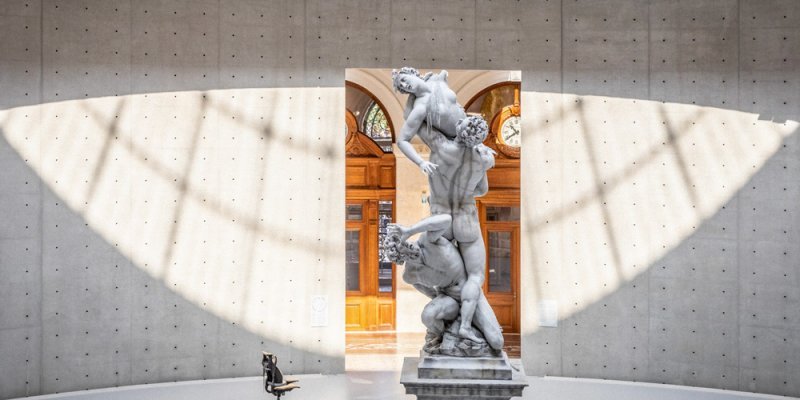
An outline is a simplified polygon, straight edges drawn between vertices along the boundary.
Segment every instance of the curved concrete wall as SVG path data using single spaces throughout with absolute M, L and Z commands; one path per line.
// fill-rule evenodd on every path
M 799 395 L 798 218 L 798 60 L 800 3 L 790 0 L 642 1 L 243 1 L 118 1 L 14 0 L 0 4 L 0 131 L 0 275 L 0 398 L 131 384 L 258 374 L 258 350 L 274 349 L 289 372 L 341 372 L 343 368 L 343 147 L 341 135 L 345 67 L 386 68 L 407 64 L 425 68 L 522 70 L 524 97 L 523 357 L 528 373 L 640 380 Z M 557 328 L 539 327 L 540 305 L 554 305 L 561 319 Z M 314 296 L 328 299 L 327 313 L 311 314 Z

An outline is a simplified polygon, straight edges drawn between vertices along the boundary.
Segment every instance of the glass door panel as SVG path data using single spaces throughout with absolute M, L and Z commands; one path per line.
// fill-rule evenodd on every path
M 519 222 L 520 208 L 517 202 L 500 199 L 488 204 L 482 203 L 480 209 L 481 226 L 484 236 L 486 248 L 486 277 L 484 289 L 487 299 L 494 311 L 499 322 L 505 333 L 519 333 L 519 300 L 518 296 L 519 286 Z
M 496 221 L 520 221 L 520 210 L 519 206 L 495 206 L 491 205 L 486 207 L 486 220 L 491 222 Z
M 512 291 L 512 233 L 509 231 L 488 231 L 488 272 L 489 292 L 495 292 L 508 293 Z
M 346 207 L 346 221 L 361 221 L 363 218 L 363 208 L 361 204 L 347 204 Z
M 383 242 L 387 234 L 387 228 L 388 224 L 392 223 L 393 217 L 393 205 L 392 201 L 378 201 L 378 252 L 378 291 L 381 293 L 393 293 L 393 265 L 386 254 L 383 248 Z
M 360 255 L 361 251 L 360 238 L 360 230 L 346 230 L 346 291 L 360 291 Z

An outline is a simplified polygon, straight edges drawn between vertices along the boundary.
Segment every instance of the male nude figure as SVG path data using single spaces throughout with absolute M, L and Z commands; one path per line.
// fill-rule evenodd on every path
M 479 300 L 483 295 L 482 289 L 485 278 L 486 252 L 474 198 L 484 195 L 488 190 L 488 182 L 486 171 L 494 166 L 493 150 L 481 144 L 489 129 L 481 117 L 467 117 L 459 124 L 456 140 L 450 140 L 433 128 L 429 132 L 423 128 L 419 134 L 431 150 L 430 160 L 440 166 L 434 175 L 429 175 L 430 199 L 431 215 L 449 214 L 452 218 L 451 225 L 443 232 L 443 236 L 449 240 L 456 239 L 459 252 L 464 262 L 467 280 L 462 286 L 461 299 L 461 326 L 458 333 L 462 337 L 475 340 L 475 336 L 472 330 L 472 320 Z
M 409 94 L 406 110 L 406 122 L 401 130 L 398 145 L 401 151 L 429 176 L 431 214 L 451 214 L 453 224 L 442 234 L 449 240 L 455 239 L 458 243 L 458 249 L 464 261 L 468 279 L 462 287 L 461 324 L 459 336 L 473 340 L 478 339 L 472 331 L 472 321 L 485 278 L 485 264 L 486 252 L 479 224 L 474 198 L 485 194 L 488 190 L 486 171 L 494 166 L 493 152 L 481 144 L 488 133 L 488 126 L 481 117 L 467 117 L 462 107 L 457 103 L 455 94 L 447 85 L 447 71 L 423 77 L 414 68 L 404 68 L 399 71 L 393 71 L 393 84 L 398 91 Z M 431 149 L 430 161 L 424 161 L 411 146 L 410 141 L 417 134 Z
M 384 246 L 391 261 L 406 265 L 402 279 L 433 300 L 424 307 L 421 320 L 428 330 L 425 349 L 428 350 L 438 345 L 445 328 L 445 321 L 455 320 L 459 315 L 461 295 L 464 284 L 468 281 L 461 255 L 451 241 L 442 236 L 451 226 L 452 218 L 449 214 L 432 215 L 410 227 L 390 223 Z M 482 333 L 491 348 L 500 351 L 503 346 L 503 338 L 501 329 L 492 309 L 482 292 L 480 292 L 473 321 Z M 407 237 L 422 232 L 416 242 L 409 242 Z

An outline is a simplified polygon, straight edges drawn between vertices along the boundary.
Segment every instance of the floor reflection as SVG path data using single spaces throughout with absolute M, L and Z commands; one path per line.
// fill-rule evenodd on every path
M 346 371 L 399 371 L 402 367 L 403 357 L 417 357 L 424 341 L 425 333 L 393 332 L 346 332 Z M 504 334 L 505 342 L 504 349 L 510 358 L 520 358 L 520 334 Z

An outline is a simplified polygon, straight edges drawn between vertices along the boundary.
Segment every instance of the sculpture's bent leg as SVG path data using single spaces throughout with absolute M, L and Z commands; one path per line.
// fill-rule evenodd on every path
M 421 317 L 423 323 L 430 332 L 440 336 L 444 331 L 445 326 L 444 323 L 445 320 L 453 320 L 458 316 L 459 308 L 457 301 L 450 297 L 445 295 L 439 295 L 427 304 L 423 310 Z
M 492 349 L 498 350 L 502 350 L 504 343 L 504 339 L 501 328 L 494 312 L 483 293 L 481 292 L 474 315 L 473 320 L 474 325 L 482 332 L 487 342 Z
M 430 353 L 438 353 L 445 327 L 445 320 L 451 320 L 457 318 L 459 311 L 459 306 L 456 300 L 448 296 L 443 295 L 439 295 L 426 305 L 421 316 L 423 324 L 427 327 L 427 331 L 423 348 L 424 351 Z
M 478 239 L 472 242 L 459 242 L 459 250 L 462 256 L 467 274 L 467 279 L 462 288 L 461 295 L 461 327 L 459 330 L 459 335 L 465 338 L 476 341 L 480 341 L 472 331 L 472 325 L 473 317 L 482 293 L 482 288 L 485 277 L 485 265 L 486 253 L 482 237 L 479 233 Z

